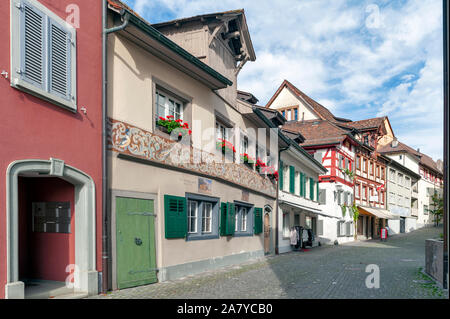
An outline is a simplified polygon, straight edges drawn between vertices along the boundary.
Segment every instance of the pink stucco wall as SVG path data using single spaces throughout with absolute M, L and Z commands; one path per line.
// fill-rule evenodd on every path
M 101 88 L 102 64 L 102 14 L 101 1 L 69 0 L 38 0 L 65 20 L 67 16 L 66 7 L 70 4 L 77 4 L 80 9 L 80 27 L 77 31 L 77 84 L 78 112 L 74 113 L 48 102 L 12 88 L 8 79 L 0 76 L 0 298 L 4 298 L 7 271 L 6 252 L 6 178 L 5 174 L 9 164 L 15 160 L 30 159 L 43 159 L 47 160 L 51 157 L 61 159 L 67 164 L 85 172 L 94 179 L 96 190 L 97 270 L 101 272 L 101 212 L 102 202 L 101 193 L 102 187 L 101 136 L 101 114 L 102 92 Z M 0 72 L 4 70 L 11 74 L 10 65 L 10 0 L 1 0 L 0 5 Z M 88 110 L 86 115 L 79 110 L 83 106 Z

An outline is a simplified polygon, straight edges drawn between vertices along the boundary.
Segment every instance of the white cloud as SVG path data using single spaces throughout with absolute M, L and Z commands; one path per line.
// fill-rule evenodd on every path
M 134 9 L 154 23 L 161 8 L 166 8 L 177 18 L 241 8 L 245 9 L 248 24 L 258 61 L 247 63 L 239 75 L 239 89 L 250 91 L 265 104 L 284 79 L 288 79 L 306 93 L 331 109 L 336 115 L 357 120 L 370 116 L 389 115 L 395 132 L 414 148 L 420 147 L 422 151 L 436 157 L 442 157 L 441 137 L 442 133 L 442 12 L 441 1 L 431 0 L 385 1 L 381 0 L 350 1 L 340 0 L 279 0 L 275 1 L 229 0 L 216 1 L 204 0 L 134 0 Z M 414 138 L 419 133 L 421 138 Z

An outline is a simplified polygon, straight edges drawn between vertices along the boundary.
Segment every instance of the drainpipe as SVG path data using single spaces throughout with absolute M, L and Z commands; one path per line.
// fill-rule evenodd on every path
M 123 21 L 122 25 L 108 29 L 107 28 L 107 0 L 102 0 L 102 28 L 103 32 L 102 37 L 102 278 L 101 287 L 102 293 L 106 293 L 108 289 L 109 269 L 109 256 L 108 233 L 108 216 L 107 211 L 109 195 L 108 197 L 107 168 L 107 127 L 106 123 L 107 119 L 107 36 L 108 34 L 122 30 L 128 26 L 129 20 L 129 14 L 123 10 L 121 13 Z
M 443 287 L 448 290 L 448 273 L 449 269 L 448 258 L 448 239 L 449 223 L 448 219 L 449 203 L 448 179 L 449 175 L 449 168 L 448 164 L 449 156 L 448 138 L 449 134 L 449 74 L 449 18 L 450 10 L 448 1 L 443 1 L 443 20 L 444 29 L 443 27 L 444 67 L 443 73 L 444 83 L 444 169 L 444 182 L 443 197 L 444 201 L 443 212 L 443 236 L 444 240 L 443 245 Z
M 280 190 L 279 183 L 280 177 L 279 175 L 277 182 L 276 202 L 276 213 L 275 234 L 275 254 L 278 255 L 279 253 L 279 194 Z M 289 145 L 288 147 L 280 149 L 278 153 L 278 163 L 280 163 L 281 159 L 281 153 L 289 149 Z M 280 171 L 280 166 L 278 169 L 279 173 Z

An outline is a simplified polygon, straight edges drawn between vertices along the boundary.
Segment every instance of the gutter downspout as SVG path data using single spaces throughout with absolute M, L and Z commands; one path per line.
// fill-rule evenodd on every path
M 278 177 L 277 183 L 276 202 L 276 216 L 275 235 L 276 233 L 275 240 L 275 254 L 278 255 L 279 253 L 279 194 L 280 190 L 279 183 L 280 177 Z M 289 149 L 290 148 L 289 146 L 278 150 L 278 162 L 280 165 L 281 159 L 281 153 Z M 280 173 L 280 166 L 279 164 L 278 170 Z
M 449 218 L 448 214 L 449 208 L 449 194 L 448 190 L 449 184 L 449 165 L 448 167 L 449 153 L 448 139 L 449 131 L 449 18 L 450 10 L 448 0 L 443 0 L 443 46 L 444 50 L 443 54 L 444 58 L 444 68 L 443 72 L 444 84 L 444 145 L 444 173 L 443 177 L 444 179 L 443 198 L 444 202 L 443 207 L 443 240 L 444 238 L 443 247 L 443 285 L 444 289 L 448 289 L 449 273 L 448 254 Z
M 101 292 L 105 294 L 108 290 L 109 278 L 109 247 L 108 238 L 109 222 L 107 209 L 109 196 L 108 197 L 107 168 L 107 127 L 106 123 L 107 119 L 107 35 L 114 32 L 122 30 L 128 26 L 129 22 L 129 14 L 124 11 L 120 12 L 123 18 L 123 24 L 117 27 L 107 29 L 107 0 L 102 0 L 102 80 L 102 267 L 101 288 Z

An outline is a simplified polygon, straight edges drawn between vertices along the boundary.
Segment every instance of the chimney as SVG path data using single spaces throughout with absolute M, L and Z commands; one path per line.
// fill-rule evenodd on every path
M 417 148 L 417 152 L 420 153 L 420 148 Z

